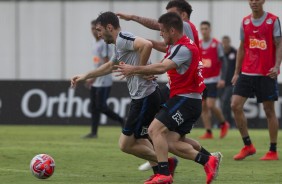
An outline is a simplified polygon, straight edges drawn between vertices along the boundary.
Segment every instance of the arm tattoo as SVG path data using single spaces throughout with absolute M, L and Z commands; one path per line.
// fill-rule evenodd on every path
M 143 17 L 135 16 L 133 16 L 133 20 L 146 27 L 150 29 L 157 30 L 159 30 L 159 25 L 157 21 L 158 20 Z

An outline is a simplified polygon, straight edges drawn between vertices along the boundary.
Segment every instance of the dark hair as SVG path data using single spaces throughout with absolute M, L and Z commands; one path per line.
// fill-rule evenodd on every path
M 191 14 L 193 10 L 192 11 L 192 6 L 185 0 L 172 0 L 167 4 L 166 9 L 167 11 L 168 9 L 176 7 L 179 11 L 184 12 L 186 12 L 188 16 L 189 19 L 191 15 Z
M 225 35 L 221 38 L 224 39 L 229 39 L 230 41 L 230 37 L 226 35 Z
M 208 25 L 206 26 L 211 27 L 211 25 L 209 21 L 202 21 L 200 25 L 202 26 L 203 25 Z
M 165 29 L 167 29 L 167 30 L 171 28 L 173 28 L 179 31 L 179 32 L 183 32 L 183 22 L 179 15 L 173 12 L 168 12 L 170 13 L 166 13 L 160 16 L 159 20 L 158 18 L 158 23 L 160 23 L 164 25 Z
M 115 13 L 109 11 L 107 12 L 101 13 L 96 20 L 96 24 L 100 24 L 104 27 L 105 27 L 109 24 L 110 24 L 116 29 L 120 27 L 119 20 Z
M 96 19 L 95 19 L 91 21 L 91 25 L 94 26 L 95 26 L 97 22 L 96 23 Z

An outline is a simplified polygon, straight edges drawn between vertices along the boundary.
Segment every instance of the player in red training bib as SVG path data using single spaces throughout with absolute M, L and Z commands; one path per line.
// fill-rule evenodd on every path
M 157 174 L 143 184 L 171 184 L 173 179 L 169 170 L 168 155 L 168 151 L 185 159 L 192 160 L 204 166 L 206 174 L 206 183 L 208 184 L 212 182 L 216 176 L 219 165 L 219 161 L 217 157 L 202 153 L 193 148 L 189 143 L 183 142 L 183 137 L 191 131 L 194 125 L 200 116 L 201 112 L 201 108 L 202 98 L 201 94 L 205 88 L 202 75 L 201 76 L 202 65 L 200 59 L 200 54 L 198 48 L 193 41 L 183 34 L 183 23 L 180 17 L 175 13 L 170 12 L 163 15 L 159 18 L 160 28 L 160 34 L 163 38 L 166 44 L 171 46 L 167 53 L 165 58 L 160 63 L 156 63 L 140 67 L 136 66 L 122 64 L 117 66 L 120 69 L 115 72 L 120 72 L 126 77 L 134 75 L 151 75 L 167 73 L 169 78 L 170 90 L 170 97 L 166 103 L 162 105 L 162 109 L 157 113 L 148 130 L 150 137 L 153 142 L 155 151 L 157 156 L 159 169 Z
M 219 123 L 220 130 L 220 138 L 224 138 L 227 134 L 229 129 L 229 123 L 225 119 L 221 110 L 221 109 L 216 106 L 216 99 L 218 95 L 218 88 L 223 88 L 225 84 L 226 72 L 227 61 L 225 57 L 223 48 L 220 42 L 214 38 L 211 37 L 211 24 L 207 21 L 202 21 L 200 27 L 201 33 L 203 38 L 200 42 L 200 48 L 202 56 L 202 61 L 204 66 L 203 71 L 204 82 L 207 87 L 203 94 L 203 104 L 202 119 L 206 130 L 205 134 L 200 137 L 202 139 L 211 139 L 213 138 L 210 112 L 212 112 L 216 117 Z
M 267 120 L 270 138 L 270 149 L 260 160 L 278 160 L 278 155 L 276 146 L 278 134 L 279 124 L 275 112 L 274 103 L 278 98 L 277 78 L 282 58 L 282 39 L 280 23 L 278 17 L 268 12 L 265 12 L 263 8 L 264 0 L 249 0 L 249 3 L 252 13 L 244 18 L 241 25 L 241 41 L 237 56 L 236 67 L 232 82 L 234 86 L 234 90 L 231 105 L 234 115 L 235 121 L 242 137 L 244 144 L 244 146 L 238 154 L 234 156 L 234 160 L 241 160 L 256 153 L 256 150 L 249 136 L 247 125 L 247 121 L 244 115 L 243 106 L 248 98 L 256 96 L 258 103 L 263 103 L 263 105 Z

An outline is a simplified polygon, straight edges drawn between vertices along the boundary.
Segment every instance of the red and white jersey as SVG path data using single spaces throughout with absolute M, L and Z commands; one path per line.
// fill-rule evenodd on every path
M 220 42 L 214 38 L 213 38 L 210 43 L 208 47 L 206 48 L 203 47 L 203 40 L 200 41 L 200 47 L 202 60 L 204 68 L 203 69 L 203 76 L 205 80 L 206 82 L 206 80 L 211 78 L 211 79 L 215 78 L 217 80 L 213 82 L 217 82 L 219 80 L 222 63 L 219 59 L 218 48 Z
M 198 32 L 195 25 L 189 20 L 190 21 L 186 21 L 190 26 L 190 27 L 192 31 L 194 40 L 193 40 L 197 47 L 200 48 L 199 45 L 199 39 Z
M 260 26 L 255 26 L 252 22 L 251 15 L 246 16 L 243 20 L 242 25 L 244 33 L 244 57 L 242 65 L 242 73 L 250 75 L 262 75 L 264 76 L 268 74 L 270 69 L 275 66 L 275 59 L 276 49 L 273 36 L 274 23 L 278 17 L 270 13 L 268 13 L 265 19 Z
M 205 85 L 203 81 L 204 80 L 201 73 L 202 68 L 202 64 L 200 60 L 199 54 L 199 50 L 195 43 L 186 36 L 184 36 L 176 42 L 174 46 L 172 47 L 176 47 L 175 51 L 172 53 L 167 52 L 165 58 L 171 59 L 171 60 L 175 62 L 173 57 L 176 57 L 178 53 L 178 49 L 182 46 L 186 47 L 191 53 L 191 62 L 189 65 L 188 69 L 187 69 L 182 73 L 179 72 L 178 68 L 167 71 L 170 87 L 170 97 L 172 97 L 176 95 L 179 95 L 195 93 L 199 94 L 202 93 L 205 88 Z M 188 63 L 189 58 L 185 59 Z M 183 65 L 185 64 L 184 62 Z

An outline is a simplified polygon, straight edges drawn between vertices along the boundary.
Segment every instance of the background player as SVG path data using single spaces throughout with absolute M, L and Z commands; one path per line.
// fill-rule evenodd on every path
M 96 138 L 97 134 L 98 126 L 100 122 L 101 113 L 105 114 L 108 117 L 119 122 L 122 126 L 124 120 L 117 114 L 110 109 L 107 104 L 107 99 L 108 99 L 112 84 L 112 76 L 113 75 L 109 74 L 104 76 L 98 77 L 87 82 L 91 85 L 90 89 L 91 109 L 91 115 L 92 121 L 91 128 L 91 132 L 83 138 Z M 113 53 L 113 45 L 106 44 L 103 39 L 99 38 L 96 29 L 96 23 L 94 19 L 91 23 L 91 30 L 94 37 L 93 44 L 93 59 L 94 67 L 97 68 L 103 64 L 108 62 L 111 57 Z
M 199 138 L 204 139 L 213 139 L 211 120 L 211 111 L 215 116 L 220 124 L 220 138 L 224 138 L 227 134 L 230 125 L 225 119 L 221 110 L 221 109 L 216 106 L 217 91 L 218 92 L 217 88 L 223 88 L 225 84 L 226 70 L 227 61 L 226 61 L 221 43 L 216 39 L 211 37 L 211 24 L 207 21 L 203 21 L 200 25 L 200 30 L 202 35 L 202 39 L 200 42 L 200 48 L 202 57 L 203 65 L 204 65 L 203 72 L 204 81 L 206 85 L 206 90 L 204 91 L 203 98 L 204 96 L 203 105 L 202 118 L 206 132 L 206 133 Z
M 252 13 L 243 19 L 240 31 L 241 42 L 238 51 L 236 65 L 236 69 L 233 77 L 232 82 L 235 85 L 232 100 L 232 109 L 234 113 L 236 123 L 242 137 L 245 146 L 241 150 L 238 154 L 234 156 L 234 160 L 241 160 L 248 156 L 256 153 L 256 150 L 252 143 L 248 132 L 247 121 L 244 115 L 243 107 L 248 97 L 257 96 L 257 103 L 263 103 L 263 105 L 267 120 L 270 138 L 270 150 L 260 160 L 278 160 L 277 145 L 278 129 L 279 127 L 278 120 L 275 113 L 274 102 L 277 101 L 278 96 L 277 79 L 282 58 L 282 39 L 280 22 L 278 17 L 268 12 L 265 12 L 263 8 L 264 0 L 249 0 L 249 3 Z
M 206 155 L 197 151 L 189 144 L 182 141 L 182 137 L 186 134 L 190 132 L 196 122 L 201 114 L 202 93 L 205 87 L 201 73 L 201 67 L 200 54 L 198 48 L 193 41 L 183 34 L 183 24 L 181 18 L 175 13 L 170 12 L 163 15 L 159 18 L 160 28 L 160 34 L 167 45 L 171 45 L 165 57 L 161 62 L 145 66 L 136 66 L 121 64 L 116 72 L 120 72 L 126 76 L 130 76 L 134 74 L 151 75 L 167 73 L 169 77 L 170 91 L 170 99 L 165 103 L 160 111 L 156 116 L 149 128 L 149 134 L 154 144 L 154 148 L 157 155 L 159 168 L 159 173 L 150 181 L 144 184 L 170 184 L 173 182 L 169 171 L 167 154 L 168 156 L 168 150 L 172 153 L 183 158 L 193 160 L 198 163 L 204 165 L 205 170 L 207 177 L 207 183 L 211 183 L 216 175 L 219 164 L 219 160 L 214 156 Z
M 221 103 L 221 107 L 223 114 L 226 119 L 230 124 L 233 127 L 235 127 L 235 124 L 233 116 L 232 118 L 231 103 L 231 99 L 233 91 L 233 86 L 231 82 L 235 69 L 236 61 L 236 57 L 237 51 L 231 44 L 231 40 L 229 36 L 223 36 L 222 40 L 222 44 L 224 51 L 225 56 L 227 63 L 225 83 L 225 87 L 222 90 Z

